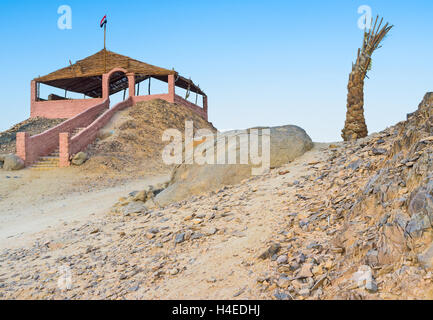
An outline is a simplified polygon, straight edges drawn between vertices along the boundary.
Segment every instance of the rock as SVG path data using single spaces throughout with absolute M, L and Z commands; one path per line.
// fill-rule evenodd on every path
M 311 243 L 307 245 L 307 249 L 319 249 L 319 251 L 322 247 L 323 246 L 316 242 L 311 242 Z
M 324 275 L 320 277 L 316 282 L 311 289 L 311 291 L 317 290 L 317 289 L 321 287 L 327 278 L 327 275 Z
M 378 289 L 377 285 L 375 281 L 370 281 L 365 284 L 365 289 L 371 293 L 375 293 L 379 290 Z
M 426 229 L 431 228 L 431 221 L 433 221 L 433 181 L 429 181 L 429 183 L 424 186 L 418 188 L 411 193 L 409 200 L 408 211 L 411 218 L 406 227 L 406 232 L 413 236 L 418 237 L 422 235 L 422 231 Z
M 311 272 L 312 266 L 312 264 L 310 263 L 305 263 L 301 268 L 298 273 L 297 276 L 297 278 L 308 278 L 313 277 L 313 273 Z
M 291 300 L 290 296 L 287 294 L 283 292 L 277 291 L 274 293 L 274 297 L 278 300 Z
M 271 258 L 274 255 L 278 253 L 281 248 L 281 245 L 277 243 L 273 243 L 275 244 L 271 244 L 269 248 L 264 251 L 258 258 L 263 260 Z
M 375 155 L 383 155 L 387 153 L 387 150 L 386 149 L 378 148 L 373 148 L 372 150 L 372 154 Z
M 206 280 L 208 283 L 214 283 L 218 280 L 214 277 L 212 277 Z
M 353 162 L 348 165 L 348 168 L 352 169 L 354 171 L 358 170 L 359 168 L 362 164 L 362 160 L 360 159 L 358 160 Z
M 0 162 L 2 159 L 3 164 L 2 169 L 8 171 L 22 170 L 25 166 L 24 161 L 20 158 L 14 154 L 9 154 L 7 155 L 2 155 L 0 159 Z
M 354 281 L 359 288 L 363 288 L 368 291 L 373 293 L 377 292 L 378 289 L 373 277 L 372 270 L 369 266 L 365 265 L 359 267 L 358 271 L 354 273 L 351 279 L 353 281 Z
M 179 233 L 181 234 L 177 234 L 174 241 L 176 243 L 174 244 L 178 244 L 181 243 L 185 241 L 185 233 Z
M 133 191 L 129 193 L 128 196 L 131 197 L 135 197 L 139 192 L 140 191 Z
M 285 277 L 281 277 L 278 282 L 278 287 L 283 289 L 287 289 L 290 285 L 291 284 L 291 280 L 289 278 Z
M 429 269 L 433 268 L 433 241 L 427 248 L 425 251 L 418 255 L 418 262 L 424 267 Z
M 378 258 L 378 264 L 381 265 L 394 263 L 400 260 L 401 255 L 407 251 L 407 246 L 405 237 L 404 232 L 401 228 L 394 224 L 386 224 L 382 229 L 379 235 L 379 240 L 377 244 Z
M 233 297 L 237 297 L 244 293 L 245 289 L 246 288 L 243 288 L 241 289 L 234 294 Z
M 87 161 L 88 157 L 88 155 L 84 152 L 79 152 L 73 157 L 71 163 L 74 165 L 79 166 L 83 164 Z
M 169 273 L 171 274 L 169 275 L 177 275 L 179 273 L 179 269 L 175 268 L 174 268 L 172 269 L 171 269 Z
M 213 235 L 218 231 L 217 228 L 213 227 L 210 228 L 205 231 L 205 233 L 208 237 L 209 236 Z
M 376 141 L 377 144 L 381 144 L 385 143 L 385 140 L 384 139 L 380 139 Z
M 146 202 L 147 200 L 147 191 L 141 191 L 136 193 L 133 199 L 135 201 L 139 201 Z
M 302 289 L 298 291 L 298 295 L 305 297 L 311 296 L 310 295 L 310 289 L 306 288 L 305 288 L 303 289 Z
M 366 257 L 366 264 L 371 267 L 374 267 L 378 265 L 379 264 L 378 255 L 378 251 L 373 249 L 372 249 L 368 251 Z
M 133 200 L 136 201 L 146 202 L 153 199 L 154 198 L 154 194 L 153 187 L 150 186 L 150 187 L 135 194 Z
M 282 255 L 277 258 L 277 263 L 280 264 L 286 264 L 288 261 L 287 255 Z
M 200 233 L 196 233 L 196 232 L 192 234 L 190 238 L 192 240 L 194 240 L 202 238 L 204 235 Z
M 185 241 L 190 240 L 192 235 L 193 235 L 193 231 L 191 230 L 187 230 L 184 234 L 184 239 Z
M 300 253 L 296 260 L 298 262 L 296 263 L 303 264 L 306 260 L 306 255 L 305 257 L 304 253 Z
M 248 178 L 252 175 L 252 169 L 256 167 L 250 163 L 246 164 L 219 164 L 211 165 L 185 164 L 192 159 L 187 159 L 184 164 L 176 166 L 172 173 L 171 180 L 167 188 L 155 197 L 155 202 L 161 206 L 165 206 L 171 203 L 181 201 L 193 195 L 199 195 L 208 191 L 217 190 L 226 185 L 234 185 Z M 313 142 L 303 129 L 295 126 L 270 127 L 270 167 L 272 168 L 281 166 L 288 163 L 313 148 Z M 222 141 L 227 140 L 227 135 L 240 135 L 240 131 L 232 131 L 219 136 L 218 139 L 209 139 L 209 142 L 204 142 L 199 146 L 205 150 L 211 148 L 217 149 L 218 141 Z M 240 150 L 239 144 L 226 144 L 226 158 L 228 158 L 227 154 L 236 153 L 239 160 Z
M 159 229 L 157 228 L 152 228 L 147 231 L 152 234 L 156 234 L 159 233 Z
M 100 130 L 98 134 L 98 138 L 101 140 L 104 140 L 108 138 L 114 134 L 114 131 L 112 130 Z
M 143 213 L 148 211 L 148 209 L 145 205 L 144 203 L 138 202 L 131 202 L 125 206 L 118 209 L 116 210 L 119 212 L 125 216 L 127 216 L 136 213 Z
M 100 229 L 98 228 L 93 229 L 90 233 L 91 234 L 95 234 L 100 232 Z

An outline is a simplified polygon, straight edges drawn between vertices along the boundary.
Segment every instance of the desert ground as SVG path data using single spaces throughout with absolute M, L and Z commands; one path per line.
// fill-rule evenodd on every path
M 29 274 L 28 281 L 41 272 L 51 273 L 54 287 L 47 286 L 42 292 L 53 292 L 56 298 L 78 298 L 181 299 L 270 298 L 256 287 L 257 278 L 269 271 L 266 262 L 255 263 L 256 257 L 267 244 L 278 239 L 287 216 L 281 213 L 287 209 L 280 199 L 281 185 L 313 173 L 307 163 L 323 160 L 328 144 L 316 144 L 314 149 L 281 170 L 291 171 L 281 176 L 277 171 L 266 177 L 252 178 L 250 186 L 244 184 L 222 191 L 229 196 L 223 201 L 221 192 L 211 196 L 211 203 L 197 199 L 197 204 L 170 207 L 160 212 L 119 217 L 109 213 L 110 209 L 120 197 L 150 185 L 166 182 L 169 177 L 164 175 L 129 181 L 119 186 L 100 186 L 94 189 L 83 190 L 79 177 L 68 169 L 58 169 L 47 174 L 36 174 L 28 170 L 23 171 L 6 179 L 7 173 L 2 173 L 1 178 L 8 181 L 7 186 L 13 193 L 1 200 L 1 244 L 2 258 L 37 247 L 43 250 L 43 264 L 35 269 L 24 262 L 27 258 L 18 263 L 6 263 L 2 260 L 1 279 L 8 281 L 8 275 L 12 273 L 19 278 L 23 277 L 22 273 Z M 79 254 L 92 248 L 116 255 L 106 264 L 101 260 L 97 267 L 110 265 L 113 278 L 99 274 L 119 292 L 108 292 L 108 288 L 100 290 L 81 290 L 94 282 L 86 283 L 87 276 L 83 279 L 73 276 L 73 289 L 64 294 L 56 289 L 58 268 L 64 264 L 62 258 Z M 202 231 L 199 242 L 193 242 L 195 232 L 183 243 L 176 244 L 169 238 L 183 229 L 183 225 Z M 49 298 L 43 294 L 34 296 L 23 282 L 19 281 L 24 288 L 4 292 L 4 298 L 10 298 L 9 293 L 18 298 Z M 73 264 L 82 270 L 92 266 L 96 262 L 78 260 Z M 248 201 L 240 199 L 254 192 L 255 198 Z M 59 187 L 59 178 L 70 183 Z M 165 238 L 157 239 L 166 234 Z
M 5 299 L 275 299 L 279 300 L 332 299 L 433 299 L 433 230 L 430 223 L 432 214 L 433 130 L 433 94 L 428 92 L 414 113 L 408 115 L 406 120 L 382 131 L 354 141 L 334 143 L 314 143 L 311 150 L 258 176 L 251 176 L 230 185 L 207 189 L 209 174 L 194 176 L 182 183 L 166 168 L 153 175 L 145 173 L 139 158 L 130 156 L 123 143 L 146 138 L 143 134 L 134 137 L 136 130 L 142 130 L 142 124 L 123 125 L 129 118 L 111 128 L 117 131 L 88 149 L 92 157 L 82 166 L 38 172 L 28 169 L 12 172 L 0 172 L 0 298 Z M 190 195 L 182 200 L 163 205 L 158 205 L 158 198 L 177 183 L 179 189 L 189 188 Z M 121 148 L 111 149 L 113 139 L 118 139 Z M 127 112 L 142 113 L 142 109 L 133 107 Z M 153 190 L 159 189 L 164 189 L 154 197 Z M 199 191 L 193 189 L 195 183 L 201 186 Z M 189 177 L 187 168 L 181 176 Z M 291 138 L 299 142 L 300 135 Z

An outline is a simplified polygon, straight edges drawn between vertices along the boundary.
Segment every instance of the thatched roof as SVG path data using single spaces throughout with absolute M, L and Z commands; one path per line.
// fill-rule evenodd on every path
M 168 81 L 168 75 L 175 75 L 176 82 L 176 86 L 186 89 L 190 88 L 191 91 L 199 94 L 206 95 L 203 91 L 190 80 L 180 76 L 175 70 L 170 70 L 158 67 L 103 49 L 95 54 L 62 69 L 56 71 L 45 76 L 34 79 L 36 81 L 51 86 L 73 92 L 81 93 L 91 97 L 97 98 L 102 96 L 102 75 L 116 68 L 122 68 L 136 75 L 136 83 L 139 83 L 151 77 L 166 82 Z M 122 90 L 128 88 L 128 83 L 123 72 L 112 76 L 110 80 L 110 95 Z

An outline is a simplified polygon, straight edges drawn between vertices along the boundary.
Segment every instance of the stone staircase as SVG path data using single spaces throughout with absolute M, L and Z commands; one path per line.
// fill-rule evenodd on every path
M 52 170 L 59 167 L 59 148 L 56 148 L 50 155 L 46 156 L 40 157 L 38 161 L 31 166 L 30 167 L 31 170 L 36 171 L 43 171 Z M 73 137 L 80 133 L 81 131 L 85 129 L 86 128 L 77 128 L 72 132 L 71 137 Z

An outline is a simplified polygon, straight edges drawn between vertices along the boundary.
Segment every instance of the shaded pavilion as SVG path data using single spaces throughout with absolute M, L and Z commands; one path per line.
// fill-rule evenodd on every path
M 193 81 L 182 76 L 174 70 L 170 70 L 155 66 L 103 49 L 95 54 L 49 74 L 32 80 L 31 85 L 31 117 L 60 118 L 71 118 L 93 106 L 106 100 L 113 94 L 129 89 L 129 95 L 134 103 L 156 99 L 162 99 L 172 103 L 182 104 L 192 109 L 207 120 L 208 116 L 207 96 Z M 153 78 L 168 84 L 168 92 L 164 94 L 154 94 L 140 95 L 140 82 Z M 54 94 L 50 94 L 46 100 L 40 98 L 40 84 L 65 90 L 65 97 Z M 176 87 L 185 89 L 188 96 L 191 92 L 202 97 L 203 108 L 176 94 Z M 66 99 L 66 92 L 79 93 L 90 98 L 87 99 Z

